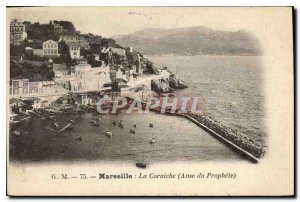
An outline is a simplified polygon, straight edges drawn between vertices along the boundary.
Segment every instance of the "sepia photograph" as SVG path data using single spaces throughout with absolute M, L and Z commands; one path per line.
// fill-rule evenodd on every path
M 167 195 L 216 195 L 293 195 L 293 151 L 294 147 L 293 116 L 293 48 L 292 7 L 122 7 L 7 7 L 7 81 L 7 143 L 8 195 L 22 195 L 144 195 L 152 196 Z M 280 176 L 274 179 L 277 184 L 261 190 L 247 189 L 231 191 L 227 187 L 232 183 L 245 184 L 244 178 L 249 178 L 252 172 L 261 173 L 249 181 L 249 186 L 265 186 L 264 180 L 278 173 L 267 172 L 276 165 Z M 186 190 L 179 185 L 182 179 L 195 181 L 195 185 L 212 180 L 225 184 L 227 189 L 213 191 L 212 183 L 207 188 Z M 113 189 L 95 189 L 108 182 L 102 180 L 110 180 Z M 290 173 L 285 182 L 281 184 L 284 174 L 282 169 Z M 275 128 L 281 123 L 284 134 Z M 283 165 L 277 164 L 284 153 Z M 139 187 L 139 181 L 151 187 Z M 272 114 L 281 114 L 278 121 Z M 61 189 L 54 188 L 55 184 L 61 185 Z M 281 58 L 282 65 L 276 61 Z M 123 188 L 128 183 L 130 188 Z M 265 26 L 269 23 L 270 30 Z M 82 180 L 89 181 L 86 185 Z

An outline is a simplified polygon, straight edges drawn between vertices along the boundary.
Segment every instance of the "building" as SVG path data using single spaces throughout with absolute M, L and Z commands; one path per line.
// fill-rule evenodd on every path
M 26 47 L 25 50 L 25 54 L 26 56 L 30 56 L 33 55 L 33 48 L 29 47 Z
M 33 49 L 33 55 L 39 56 L 43 56 L 43 50 L 41 49 Z
M 64 35 L 60 36 L 59 40 L 58 41 L 58 42 L 62 42 L 63 41 L 67 44 L 73 42 L 80 42 L 80 37 L 74 34 L 75 35 Z
M 53 30 L 55 34 L 61 34 L 63 32 L 63 28 L 60 24 L 56 23 L 53 23 Z
M 57 57 L 59 56 L 58 49 L 58 42 L 51 40 L 49 40 L 44 42 L 43 43 L 42 47 L 43 51 L 43 56 L 50 57 Z
M 24 25 L 16 19 L 15 19 L 11 21 L 10 26 L 10 43 L 13 45 L 19 45 L 27 38 L 27 34 L 25 30 L 25 25 Z
M 126 50 L 126 52 L 131 53 L 133 52 L 133 47 L 128 47 L 124 50 Z
M 88 62 L 84 59 L 80 59 L 82 60 L 77 60 L 77 64 L 78 63 L 75 67 L 74 70 L 76 75 L 81 75 L 90 71 L 91 69 L 91 65 L 87 63 Z
M 60 78 L 64 76 L 68 75 L 68 71 L 69 73 L 68 69 L 65 64 L 53 64 L 53 70 L 55 74 L 55 78 Z
M 69 46 L 69 50 L 70 56 L 73 60 L 74 59 L 80 58 L 80 44 L 79 44 L 75 42 L 69 42 L 67 45 Z
M 18 77 L 11 79 L 10 94 L 13 95 L 27 94 L 29 91 L 29 79 L 22 77 L 18 76 L 20 77 Z
M 88 50 L 90 49 L 90 45 L 88 41 L 83 37 L 79 37 L 79 43 L 80 47 Z
M 111 52 L 121 56 L 125 58 L 126 58 L 126 53 L 125 49 L 121 48 L 114 47 L 110 47 L 110 50 Z

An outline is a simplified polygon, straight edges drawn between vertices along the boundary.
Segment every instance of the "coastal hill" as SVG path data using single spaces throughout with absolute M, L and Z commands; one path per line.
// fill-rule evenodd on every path
M 197 26 L 199 27 L 178 28 L 174 29 L 150 28 L 145 29 L 126 35 L 120 35 L 112 37 L 121 45 L 126 47 L 131 46 L 137 50 L 149 54 L 167 54 L 190 55 L 196 55 L 200 54 L 209 55 L 260 55 L 261 51 L 258 40 L 250 33 L 244 30 L 239 30 L 235 32 L 216 30 L 203 26 Z

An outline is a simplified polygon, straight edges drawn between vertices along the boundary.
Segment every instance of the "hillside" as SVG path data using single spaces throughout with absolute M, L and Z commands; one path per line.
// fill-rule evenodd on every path
M 150 28 L 138 31 L 128 35 L 117 36 L 113 37 L 120 45 L 125 47 L 130 46 L 134 47 L 137 50 L 149 54 L 168 54 L 191 55 L 203 54 L 224 55 L 260 55 L 261 51 L 259 45 L 259 41 L 250 33 L 244 30 L 241 30 L 234 32 L 223 31 L 211 29 L 203 26 L 198 27 L 194 27 L 170 29 Z

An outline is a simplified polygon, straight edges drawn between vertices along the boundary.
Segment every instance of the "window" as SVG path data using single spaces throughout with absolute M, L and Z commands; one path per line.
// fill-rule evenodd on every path
M 72 53 L 75 55 L 77 55 L 77 52 Z

